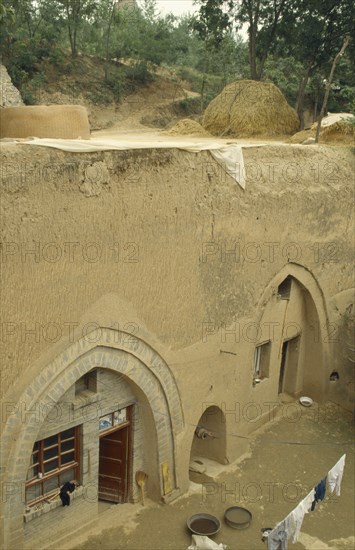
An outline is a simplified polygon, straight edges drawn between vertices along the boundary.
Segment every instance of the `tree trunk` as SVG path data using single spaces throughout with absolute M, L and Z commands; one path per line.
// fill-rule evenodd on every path
M 77 28 L 75 25 L 73 32 L 73 41 L 72 56 L 75 57 L 76 57 L 77 53 Z
M 265 63 L 267 58 L 267 55 L 265 55 L 261 61 L 260 61 L 257 73 L 257 80 L 261 80 L 263 76 L 264 68 Z
M 266 61 L 269 55 L 269 52 L 275 38 L 278 24 L 281 15 L 285 6 L 286 2 L 287 1 L 283 0 L 277 8 L 276 2 L 274 2 L 274 17 L 272 26 L 269 35 L 268 39 L 263 52 L 259 66 L 258 75 L 258 80 L 262 79 L 264 68 Z
M 300 129 L 303 130 L 304 128 L 304 104 L 305 90 L 308 83 L 310 73 L 311 65 L 309 65 L 306 69 L 304 74 L 301 80 L 298 92 L 295 108 L 299 117 L 300 121 Z
M 106 53 L 105 74 L 105 79 L 107 82 L 108 76 L 109 54 L 109 46 L 110 40 L 111 28 L 113 21 L 115 5 L 115 2 L 112 2 L 111 8 L 111 12 L 109 16 L 109 23 L 107 32 L 106 43 Z
M 317 143 L 319 142 L 319 138 L 321 126 L 322 119 L 324 115 L 327 105 L 333 79 L 337 63 L 347 47 L 350 41 L 350 36 L 345 36 L 343 44 L 340 50 L 334 58 L 329 77 L 327 81 L 325 94 L 323 102 L 318 121 L 316 136 L 315 141 Z
M 71 25 L 70 18 L 71 20 L 69 6 L 69 2 L 67 2 L 66 5 L 67 21 L 68 31 L 70 43 L 71 48 L 72 56 L 74 56 L 74 49 L 72 31 Z
M 245 5 L 249 24 L 248 33 L 249 41 L 248 39 L 249 58 L 250 72 L 252 80 L 258 80 L 256 52 L 257 32 L 260 10 L 260 4 L 261 0 L 246 0 Z
M 249 58 L 251 79 L 254 80 L 259 80 L 258 75 L 258 73 L 256 63 L 256 36 L 255 29 L 253 24 L 250 25 L 249 36 Z
M 318 90 L 317 92 L 314 105 L 313 120 L 313 122 L 317 120 L 317 116 L 318 106 L 319 97 Z

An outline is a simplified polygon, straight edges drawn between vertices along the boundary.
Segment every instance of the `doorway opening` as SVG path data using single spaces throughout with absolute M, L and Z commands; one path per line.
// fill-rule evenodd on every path
M 115 503 L 124 503 L 128 501 L 130 484 L 131 464 L 131 429 L 132 407 L 125 408 L 108 414 L 100 418 L 99 463 L 98 490 L 98 499 Z
M 194 433 L 191 449 L 189 468 L 189 477 L 191 481 L 202 484 L 203 482 L 213 481 L 214 477 L 222 470 L 218 465 L 224 465 L 228 463 L 226 455 L 226 421 L 224 412 L 218 407 L 213 405 L 206 409 L 200 418 Z
M 281 363 L 280 367 L 279 384 L 278 393 L 286 393 L 290 395 L 294 395 L 297 387 L 297 379 L 299 358 L 300 342 L 300 335 L 284 342 L 283 341 L 282 350 Z

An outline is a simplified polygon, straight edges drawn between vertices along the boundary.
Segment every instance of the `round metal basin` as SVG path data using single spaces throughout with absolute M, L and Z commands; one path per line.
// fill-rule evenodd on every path
M 252 514 L 246 509 L 238 506 L 234 506 L 227 509 L 224 514 L 224 517 L 226 524 L 235 529 L 243 529 L 249 527 L 250 523 L 252 519 Z
M 212 536 L 219 532 L 221 528 L 221 524 L 218 518 L 212 515 L 204 513 L 199 513 L 189 517 L 187 521 L 187 525 L 190 531 L 195 534 L 200 535 Z

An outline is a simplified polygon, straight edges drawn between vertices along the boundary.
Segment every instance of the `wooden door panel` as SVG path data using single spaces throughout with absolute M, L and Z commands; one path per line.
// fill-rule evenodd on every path
M 129 427 L 125 427 L 100 438 L 99 461 L 99 499 L 118 503 L 126 501 L 128 480 L 127 481 L 128 461 L 128 449 Z
M 100 457 L 99 474 L 113 477 L 114 478 L 121 478 L 122 470 L 122 461 L 112 460 L 108 458 L 104 458 Z

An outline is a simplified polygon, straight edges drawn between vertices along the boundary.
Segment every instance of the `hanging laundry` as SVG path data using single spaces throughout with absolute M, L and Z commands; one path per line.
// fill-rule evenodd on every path
M 344 454 L 330 471 L 329 471 L 327 476 L 329 488 L 331 495 L 335 489 L 335 494 L 340 497 L 340 488 L 345 464 L 345 460 L 346 454 Z
M 268 532 L 268 534 L 264 533 L 262 540 L 268 543 L 268 550 L 287 550 L 288 539 L 292 538 L 292 542 L 297 543 L 305 514 L 314 510 L 316 503 L 324 499 L 326 491 L 326 483 L 328 479 L 329 488 L 331 493 L 335 490 L 336 495 L 340 496 L 340 487 L 344 469 L 346 455 L 344 454 L 335 465 L 321 481 L 296 507 L 282 522 L 278 523 L 274 529 Z
M 314 511 L 316 503 L 319 501 L 323 501 L 325 497 L 326 491 L 326 485 L 327 475 L 326 477 L 322 479 L 320 483 L 315 487 L 315 498 L 313 502 L 312 501 L 311 511 Z
M 287 530 L 287 526 L 286 519 L 277 525 L 268 535 L 267 540 L 268 546 L 268 550 L 287 550 L 288 546 L 288 541 L 289 535 Z
M 293 537 L 292 541 L 294 544 L 298 540 L 301 528 L 305 514 L 308 513 L 311 508 L 314 498 L 315 494 L 315 490 L 313 489 L 298 505 L 289 515 L 288 517 L 290 521 L 289 530 L 289 534 Z

